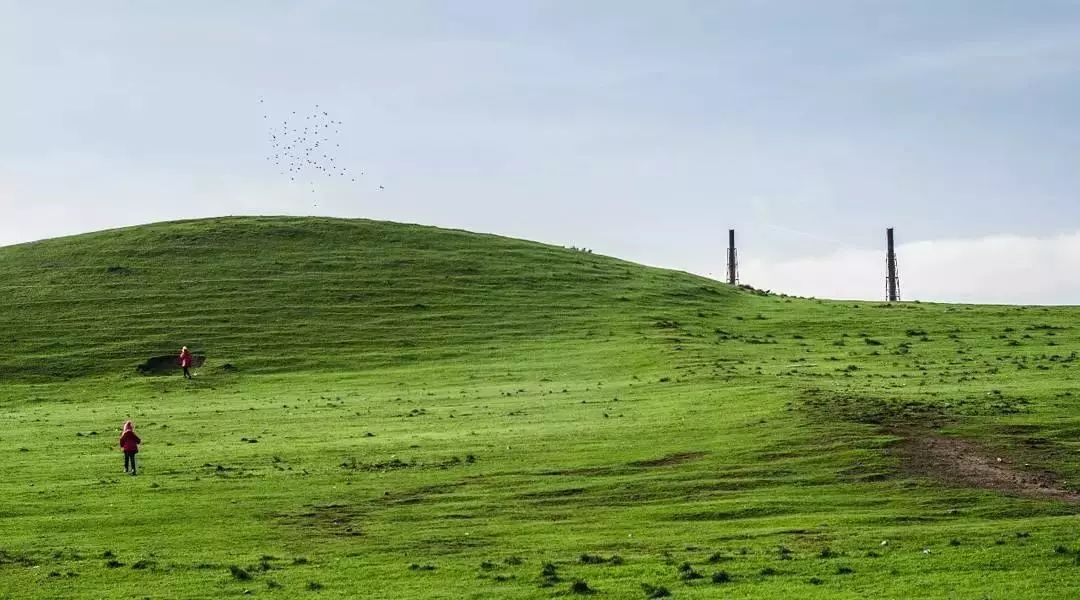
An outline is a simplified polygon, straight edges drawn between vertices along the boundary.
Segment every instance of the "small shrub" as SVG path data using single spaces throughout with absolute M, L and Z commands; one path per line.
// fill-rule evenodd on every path
M 579 559 L 579 562 L 583 564 L 602 564 L 606 562 L 602 557 L 594 555 L 586 554 L 582 554 Z
M 771 567 L 765 567 L 759 571 L 761 576 L 773 576 L 778 574 L 777 570 Z
M 317 591 L 322 590 L 324 586 L 317 582 L 313 581 L 309 581 L 306 588 L 310 591 Z
M 955 538 L 950 540 L 949 545 L 954 547 L 959 546 L 961 545 L 961 541 L 958 539 L 956 539 Z
M 733 558 L 724 554 L 717 552 L 708 557 L 707 562 L 710 564 L 716 564 L 733 560 Z
M 711 577 L 712 583 L 717 584 L 722 584 L 729 583 L 732 579 L 729 573 L 725 571 L 719 571 L 713 573 Z
M 825 582 L 823 580 L 817 577 L 811 577 L 808 581 L 809 584 L 814 585 L 821 585 Z
M 837 575 L 845 575 L 854 573 L 854 571 L 851 567 L 845 566 L 839 566 L 837 569 Z
M 297 557 L 293 559 L 292 564 L 295 565 L 304 565 L 309 564 L 309 560 L 305 557 L 300 556 L 302 557 Z
M 108 568 L 119 568 L 124 566 L 124 563 L 121 562 L 114 559 L 107 561 L 105 566 Z
M 268 580 L 267 583 L 267 588 L 270 589 L 282 589 L 283 585 L 278 582 L 273 580 Z

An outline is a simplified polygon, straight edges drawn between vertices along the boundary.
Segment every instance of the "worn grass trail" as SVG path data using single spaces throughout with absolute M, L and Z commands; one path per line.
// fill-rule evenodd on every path
M 1073 493 L 1080 487 L 1076 360 L 1080 347 L 1076 309 L 823 302 L 736 290 L 701 278 L 506 238 L 366 221 L 260 218 L 163 224 L 0 249 L 0 598 L 207 597 L 553 598 L 592 593 L 601 598 L 722 597 L 1066 598 L 1080 587 L 1080 506 L 1066 498 L 1034 498 L 987 482 L 952 477 L 942 461 L 905 459 L 903 438 L 931 434 L 964 439 L 1002 464 Z M 210 357 L 194 381 L 137 375 L 135 365 L 185 344 Z M 133 418 L 144 443 L 140 477 L 125 477 L 115 441 L 125 418 Z

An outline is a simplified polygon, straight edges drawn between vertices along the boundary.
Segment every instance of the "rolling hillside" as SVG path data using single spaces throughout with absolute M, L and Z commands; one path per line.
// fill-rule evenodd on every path
M 1076 391 L 1080 309 L 833 302 L 773 295 L 600 256 L 502 237 L 363 220 L 224 218 L 159 224 L 0 248 L 0 557 L 0 598 L 203 597 L 551 598 L 588 594 L 616 598 L 809 597 L 1064 598 L 1080 587 L 1080 391 Z M 195 380 L 138 374 L 136 366 L 185 345 L 208 357 Z M 115 439 L 129 417 L 144 440 L 139 477 L 125 477 Z

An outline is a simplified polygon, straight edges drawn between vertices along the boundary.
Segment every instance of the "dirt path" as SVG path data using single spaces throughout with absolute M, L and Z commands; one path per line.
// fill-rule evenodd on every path
M 998 456 L 976 443 L 961 439 L 948 437 L 928 431 L 915 429 L 906 429 L 892 432 L 904 438 L 889 451 L 900 457 L 904 468 L 910 472 L 935 478 L 948 484 L 986 489 L 1029 497 L 1054 499 L 1080 503 L 1080 493 L 1070 490 L 1051 473 L 1028 470 L 1012 462 L 1005 456 Z

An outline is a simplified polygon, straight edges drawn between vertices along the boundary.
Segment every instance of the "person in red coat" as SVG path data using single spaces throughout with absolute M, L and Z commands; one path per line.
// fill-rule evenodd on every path
M 181 350 L 179 358 L 179 363 L 183 370 L 184 377 L 188 379 L 193 378 L 190 372 L 190 368 L 192 365 L 192 355 L 185 345 Z
M 139 451 L 138 447 L 142 440 L 134 433 L 133 424 L 130 420 L 125 422 L 122 435 L 120 436 L 119 444 L 124 453 L 125 461 L 125 472 L 129 473 L 133 476 L 137 474 L 136 465 L 136 455 Z

